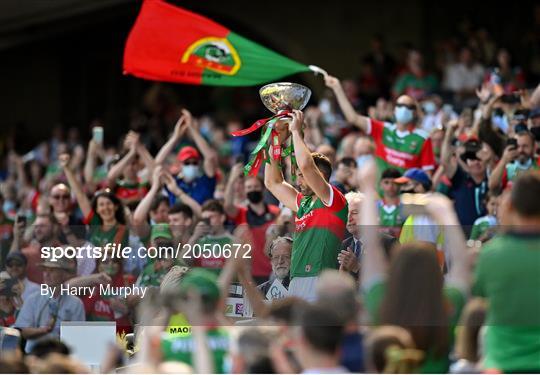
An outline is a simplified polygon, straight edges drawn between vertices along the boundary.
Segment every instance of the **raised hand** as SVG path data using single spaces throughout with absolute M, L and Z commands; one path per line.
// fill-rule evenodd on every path
M 304 121 L 304 115 L 302 111 L 298 110 L 293 110 L 293 112 L 289 116 L 293 119 L 292 120 L 289 124 L 289 130 L 292 132 L 298 131 L 298 132 L 302 130 L 302 126 Z
M 69 166 L 70 159 L 70 155 L 66 153 L 59 155 L 58 159 L 60 166 L 64 169 L 68 168 Z
M 334 90 L 340 87 L 341 85 L 340 80 L 335 77 L 330 75 L 326 75 L 325 77 L 324 75 L 324 79 L 326 86 Z
M 230 177 L 231 181 L 235 181 L 236 180 L 242 176 L 244 172 L 244 168 L 243 163 L 236 163 L 232 168 L 230 173 Z

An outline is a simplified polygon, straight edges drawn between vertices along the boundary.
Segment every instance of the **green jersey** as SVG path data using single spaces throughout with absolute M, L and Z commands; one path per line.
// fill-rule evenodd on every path
M 423 130 L 412 127 L 407 130 L 403 131 L 398 130 L 396 125 L 391 123 L 370 119 L 368 128 L 368 132 L 374 140 L 376 145 L 375 155 L 379 171 L 392 167 L 396 168 L 403 173 L 408 169 L 413 168 L 420 168 L 426 170 L 434 169 L 435 163 L 431 141 L 428 134 Z
M 404 223 L 405 219 L 402 215 L 402 204 L 396 205 L 386 205 L 383 200 L 377 201 L 377 205 L 379 209 L 379 220 L 380 226 L 385 227 L 400 227 Z
M 487 328 L 485 339 L 485 356 L 484 367 L 490 369 L 494 368 L 504 372 L 518 372 L 539 371 L 540 365 L 540 232 L 530 234 L 508 233 L 493 238 L 483 246 L 476 264 L 474 279 L 473 293 L 487 299 L 489 307 L 485 324 Z
M 299 192 L 297 196 L 297 203 L 298 209 L 295 219 L 295 232 L 293 244 L 291 263 L 291 278 L 316 276 L 325 268 L 337 268 L 337 257 L 339 248 L 344 237 L 348 213 L 348 206 L 344 195 L 335 187 L 331 186 L 332 191 L 329 206 L 325 205 L 316 195 L 304 196 Z
M 161 350 L 164 361 L 178 361 L 193 366 L 193 359 L 194 343 L 191 332 L 181 336 L 164 332 L 161 339 Z M 211 353 L 214 364 L 213 373 L 225 373 L 225 359 L 229 350 L 230 341 L 228 333 L 225 329 L 219 328 L 211 328 L 206 333 L 206 338 L 207 346 Z

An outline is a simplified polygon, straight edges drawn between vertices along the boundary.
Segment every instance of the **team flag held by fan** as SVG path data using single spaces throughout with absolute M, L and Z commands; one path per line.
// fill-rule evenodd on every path
M 299 63 L 251 41 L 204 17 L 160 0 L 145 0 L 137 19 L 130 33 L 125 47 L 123 68 L 125 73 L 144 79 L 200 85 L 231 86 L 250 86 L 276 80 L 288 75 L 312 70 L 309 66 Z

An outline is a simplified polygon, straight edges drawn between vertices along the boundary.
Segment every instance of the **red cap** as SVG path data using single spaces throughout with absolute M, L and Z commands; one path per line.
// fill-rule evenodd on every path
M 187 146 L 182 148 L 179 152 L 177 156 L 177 160 L 181 162 L 183 162 L 190 159 L 200 159 L 200 155 L 198 151 L 194 147 L 190 146 Z

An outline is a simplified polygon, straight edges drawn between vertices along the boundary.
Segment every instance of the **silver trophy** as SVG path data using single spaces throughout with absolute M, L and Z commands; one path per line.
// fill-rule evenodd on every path
M 311 89 L 299 84 L 286 82 L 280 82 L 278 83 L 274 83 L 263 86 L 259 91 L 260 96 L 263 103 L 269 110 L 276 114 L 284 110 L 290 110 L 294 109 L 301 110 L 307 105 L 311 95 Z
M 279 82 L 263 86 L 259 91 L 261 99 L 266 108 L 267 108 L 276 115 L 286 110 L 302 110 L 307 104 L 311 95 L 311 90 L 303 85 L 287 82 Z M 282 142 L 289 137 L 288 127 L 289 119 L 288 117 L 282 119 L 275 124 L 275 129 L 279 134 L 280 142 Z

